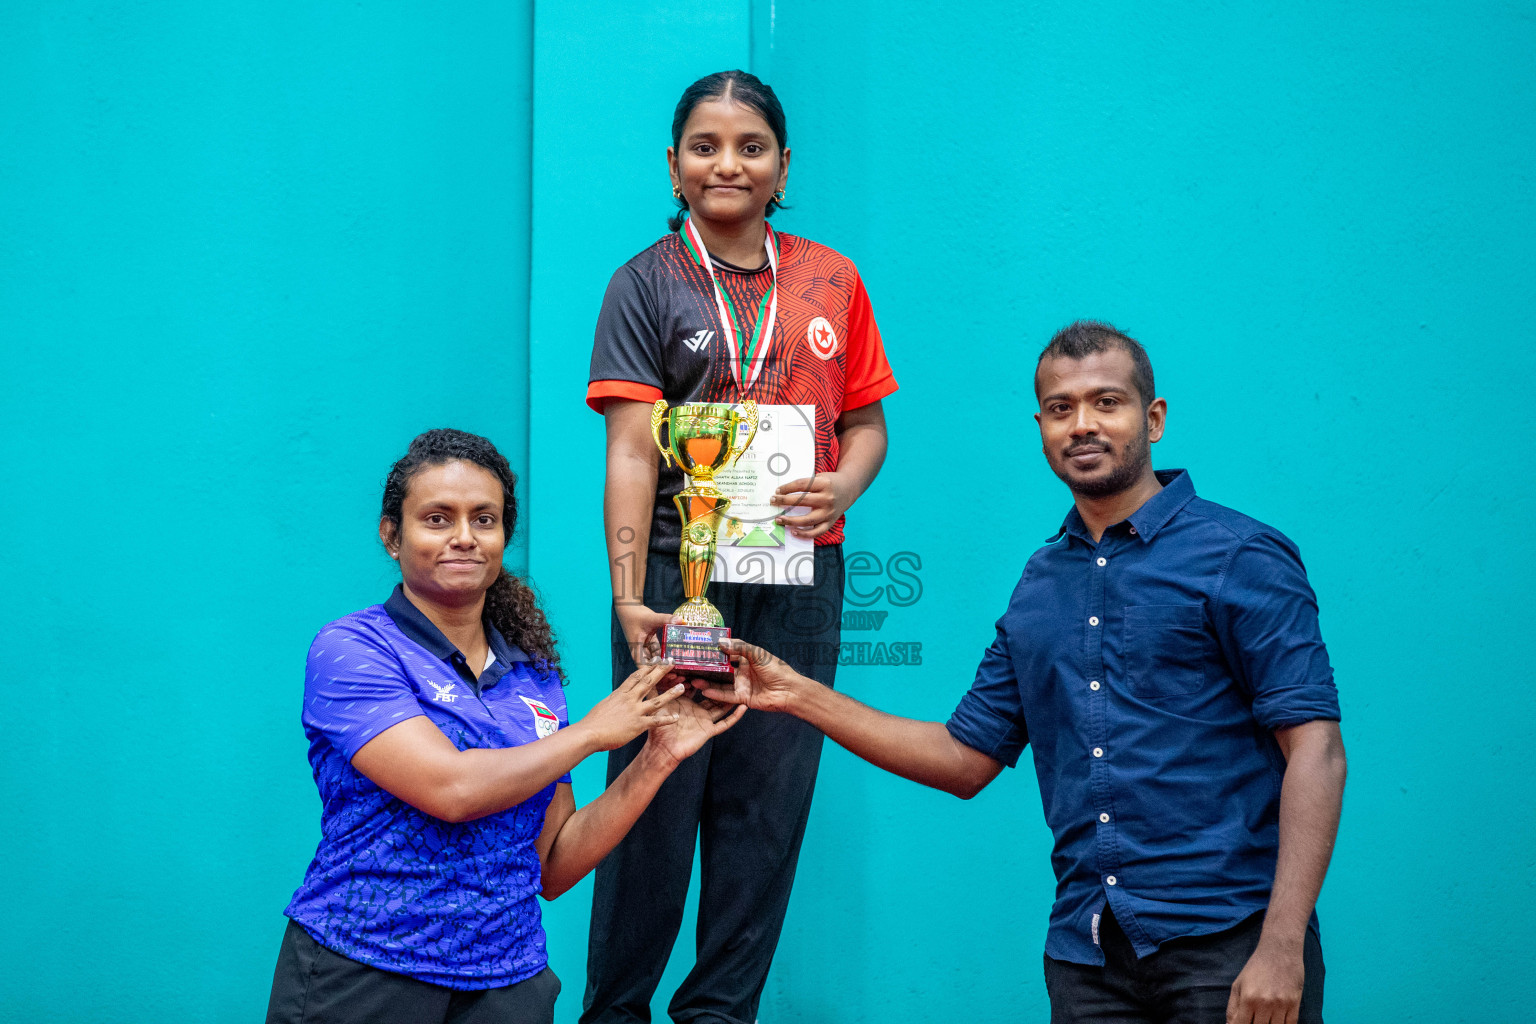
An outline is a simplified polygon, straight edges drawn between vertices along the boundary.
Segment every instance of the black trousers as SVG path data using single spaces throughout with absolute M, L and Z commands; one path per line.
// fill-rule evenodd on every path
M 549 968 L 521 982 L 497 988 L 469 991 L 455 990 L 361 964 L 318 944 L 301 926 L 290 920 L 282 941 L 266 1018 L 267 1024 L 551 1024 L 560 982 Z
M 822 744 L 821 733 L 793 716 L 750 711 L 731 730 L 714 739 L 673 773 L 627 836 L 597 868 L 582 1023 L 650 1021 L 650 1005 L 681 925 L 697 840 L 700 850 L 701 880 L 696 963 L 670 1002 L 669 1014 L 677 1021 L 752 1024 L 782 927 L 810 807 Z M 733 635 L 773 651 L 800 672 L 830 686 L 834 684 L 844 581 L 841 545 L 816 547 L 813 587 L 712 583 L 708 595 L 720 610 Z M 643 599 L 648 607 L 670 613 L 684 600 L 677 555 L 648 557 Z M 633 661 L 615 615 L 612 627 L 614 685 L 633 672 Z M 608 776 L 610 784 L 638 753 L 644 737 L 610 754 Z
M 1045 978 L 1051 1005 L 1051 1024 L 1224 1024 L 1231 986 L 1258 945 L 1264 915 L 1260 911 L 1235 927 L 1209 935 L 1171 940 L 1140 961 L 1106 904 L 1098 935 L 1105 960 L 1103 967 L 1077 964 L 1045 957 Z M 1303 951 L 1305 978 L 1298 1024 L 1322 1024 L 1324 968 L 1318 932 L 1308 928 Z

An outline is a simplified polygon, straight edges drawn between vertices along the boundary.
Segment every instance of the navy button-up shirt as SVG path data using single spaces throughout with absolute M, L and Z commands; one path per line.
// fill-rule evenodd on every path
M 962 742 L 1012 767 L 1031 744 L 1046 818 L 1055 838 L 1052 860 L 1058 883 L 1045 950 L 1050 957 L 1085 964 L 1103 964 L 1096 933 L 1106 899 L 1140 957 L 1173 938 L 1218 932 L 1267 907 L 1277 857 L 1279 796 L 1285 764 L 1273 731 L 1315 720 L 1339 720 L 1337 696 L 1317 617 L 1317 605 L 1295 545 L 1277 530 L 1197 496 L 1187 472 L 1158 472 L 1163 489 L 1095 543 L 1074 507 L 1058 535 L 1030 558 L 976 675 L 946 727 Z

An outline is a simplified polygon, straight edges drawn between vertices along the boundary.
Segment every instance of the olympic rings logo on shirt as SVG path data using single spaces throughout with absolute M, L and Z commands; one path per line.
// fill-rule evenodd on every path
M 838 348 L 838 339 L 829 321 L 825 317 L 817 316 L 808 325 L 806 339 L 810 351 L 818 358 L 824 361 L 831 359 L 836 353 Z

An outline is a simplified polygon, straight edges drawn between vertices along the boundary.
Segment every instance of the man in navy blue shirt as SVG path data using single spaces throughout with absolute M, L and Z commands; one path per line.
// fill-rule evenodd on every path
M 1030 558 L 971 686 L 946 724 L 888 716 L 797 674 L 769 654 L 739 641 L 726 642 L 739 666 L 733 690 L 705 689 L 706 696 L 796 714 L 857 755 L 904 777 L 969 798 L 1032 747 L 1047 821 L 1056 839 L 1052 859 L 1059 884 L 1044 952 L 1053 1022 L 1284 1024 L 1321 1022 L 1323 969 L 1314 907 L 1337 831 L 1345 772 L 1336 689 L 1318 625 L 1316 602 L 1294 543 L 1273 528 L 1196 496 L 1188 472 L 1152 470 L 1149 446 L 1163 435 L 1167 402 L 1155 396 L 1151 365 L 1139 343 L 1106 324 L 1079 321 L 1058 333 L 1040 356 L 1035 379 L 1043 453 L 1075 498 L 1060 531 Z

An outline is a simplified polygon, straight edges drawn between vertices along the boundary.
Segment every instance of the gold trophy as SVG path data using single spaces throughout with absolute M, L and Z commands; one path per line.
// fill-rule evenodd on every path
M 684 623 L 665 626 L 661 639 L 663 654 L 681 669 L 709 674 L 730 673 L 730 664 L 718 647 L 718 641 L 730 635 L 719 610 L 704 596 L 713 570 L 718 530 L 731 503 L 714 485 L 713 475 L 731 465 L 749 447 L 758 427 L 757 403 L 744 400 L 739 409 L 729 404 L 689 403 L 669 408 L 663 399 L 653 406 L 651 422 L 652 436 L 666 463 L 675 462 L 691 482 L 674 499 L 682 525 L 680 562 L 685 600 L 675 613 Z M 741 423 L 747 424 L 747 437 L 737 446 L 736 441 Z M 663 443 L 660 431 L 666 424 L 667 442 Z

